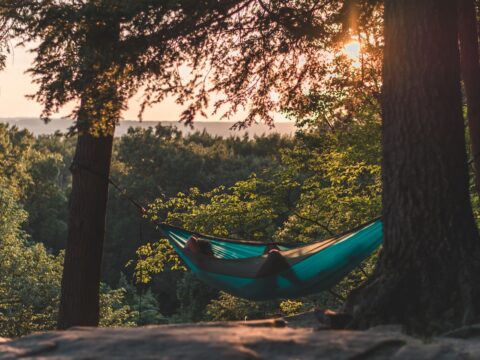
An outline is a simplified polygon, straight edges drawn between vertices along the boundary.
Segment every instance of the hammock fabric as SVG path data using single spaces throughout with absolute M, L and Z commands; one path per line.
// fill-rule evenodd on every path
M 380 220 L 376 220 L 339 236 L 301 246 L 292 244 L 264 243 L 242 240 L 224 239 L 196 233 L 162 223 L 158 227 L 188 267 L 205 283 L 236 296 L 252 300 L 266 300 L 280 298 L 295 298 L 329 289 L 355 268 L 382 243 L 382 225 Z M 213 252 L 213 256 L 191 251 L 184 247 L 191 236 L 210 243 Z M 271 247 L 280 250 L 266 254 Z

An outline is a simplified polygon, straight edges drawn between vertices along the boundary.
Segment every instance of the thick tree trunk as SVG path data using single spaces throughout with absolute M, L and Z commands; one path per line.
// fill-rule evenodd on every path
M 72 167 L 73 182 L 69 206 L 69 230 L 62 282 L 62 289 L 58 325 L 58 329 L 64 329 L 74 326 L 97 326 L 99 321 L 99 288 L 103 245 L 104 241 L 106 210 L 108 191 L 108 178 L 112 152 L 113 136 L 93 136 L 89 134 L 81 134 L 78 138 L 74 160 Z
M 480 244 L 470 205 L 468 187 L 468 172 L 462 116 L 456 13 L 457 2 L 453 0 L 385 0 L 385 45 L 382 104 L 383 117 L 382 140 L 383 159 L 382 164 L 384 244 L 374 275 L 362 286 L 351 294 L 345 305 L 345 310 L 353 315 L 353 326 L 364 327 L 387 323 L 401 323 L 410 331 L 429 333 L 470 322 L 477 318 L 480 302 L 480 263 Z
M 477 191 L 480 193 L 480 67 L 479 56 L 478 33 L 475 0 L 459 0 L 459 17 L 458 26 L 461 54 L 461 72 L 465 88 L 467 103 L 469 132 L 470 136 L 472 158 L 475 171 L 475 183 Z
M 81 80 L 82 95 L 80 108 L 77 114 L 77 124 L 78 136 L 76 149 L 71 170 L 73 178 L 69 207 L 68 237 L 64 265 L 58 324 L 58 329 L 65 329 L 74 326 L 97 326 L 99 322 L 99 293 L 108 193 L 108 178 L 110 170 L 115 125 L 118 121 L 124 100 L 119 91 L 122 78 L 122 68 L 116 65 L 117 57 L 117 48 L 120 31 L 119 23 L 115 19 L 105 18 L 97 19 L 93 17 L 89 19 L 89 28 L 80 55 L 83 65 Z

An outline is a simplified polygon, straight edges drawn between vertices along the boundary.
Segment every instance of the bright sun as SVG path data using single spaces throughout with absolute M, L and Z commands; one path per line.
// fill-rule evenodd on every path
M 352 40 L 344 45 L 343 50 L 344 54 L 353 61 L 353 65 L 356 66 L 360 66 L 360 53 L 361 47 L 359 42 L 355 40 Z

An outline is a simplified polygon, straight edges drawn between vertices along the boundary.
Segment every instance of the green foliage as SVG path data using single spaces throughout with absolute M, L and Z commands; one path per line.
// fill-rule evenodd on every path
M 43 156 L 33 148 L 35 140 L 31 134 L 25 130 L 20 130 L 14 126 L 12 128 L 7 124 L 0 124 L 0 167 L 2 170 L 2 177 L 6 179 L 11 186 L 12 190 L 17 197 L 24 198 L 28 188 L 33 185 L 33 180 L 32 175 L 29 170 L 35 161 Z
M 63 252 L 56 256 L 49 254 L 42 244 L 27 242 L 27 235 L 21 228 L 22 223 L 26 220 L 27 214 L 18 204 L 12 192 L 3 184 L 0 177 L 0 249 L 0 300 L 0 336 L 14 337 L 27 334 L 33 331 L 50 330 L 56 328 L 56 319 L 58 308 L 63 259 Z M 101 326 L 135 326 L 138 318 L 138 311 L 125 302 L 125 298 L 127 290 L 123 288 L 111 289 L 102 283 L 100 303 Z
M 125 296 L 124 300 L 131 308 L 136 316 L 135 321 L 138 326 L 145 325 L 166 323 L 167 321 L 163 315 L 159 312 L 159 304 L 151 289 L 144 291 L 140 290 L 140 293 L 137 289 L 131 282 L 128 282 L 126 276 L 122 273 L 118 287 L 125 290 Z
M 288 210 L 278 195 L 279 191 L 284 190 L 277 187 L 273 189 L 269 188 L 270 183 L 258 178 L 253 174 L 247 179 L 236 183 L 228 189 L 221 186 L 209 192 L 202 193 L 196 188 L 189 189 L 188 193 L 180 193 L 175 197 L 171 198 L 166 201 L 158 200 L 151 205 L 149 210 L 152 214 L 152 220 L 158 220 L 157 214 L 167 213 L 166 222 L 173 224 L 181 224 L 189 230 L 221 236 L 227 236 L 241 238 L 263 239 L 271 237 L 275 230 L 276 222 L 281 214 Z M 285 192 L 290 190 L 286 187 Z
M 19 207 L 13 194 L 2 182 L 0 177 L 0 246 L 1 250 L 0 256 L 0 336 L 19 336 L 29 332 L 55 328 L 57 307 L 62 266 L 62 256 L 55 257 L 47 253 L 42 244 L 28 244 L 26 234 L 20 229 L 28 214 Z
M 279 305 L 279 307 L 283 314 L 287 316 L 298 314 L 304 305 L 304 303 L 300 301 L 296 300 L 284 300 L 286 301 L 282 301 Z
M 138 259 L 135 264 L 135 272 L 136 282 L 146 284 L 152 280 L 152 274 L 157 274 L 165 270 L 165 264 L 171 264 L 169 269 L 185 271 L 186 267 L 182 265 L 172 246 L 164 239 L 163 239 L 155 243 L 148 243 L 139 247 L 136 253 Z
M 229 294 L 222 292 L 220 292 L 218 299 L 212 300 L 207 307 L 207 314 L 212 321 L 239 320 L 248 320 L 259 319 L 271 316 L 278 313 L 278 302 L 259 302 L 251 301 L 235 297 Z
M 163 316 L 160 312 L 159 308 L 159 304 L 156 298 L 151 289 L 148 290 L 141 294 L 142 295 L 137 295 L 136 300 L 137 300 L 134 308 L 138 315 L 137 324 L 139 326 L 155 324 L 163 324 L 168 323 L 168 319 Z
M 170 321 L 175 323 L 178 322 L 194 322 L 208 320 L 206 308 L 212 298 L 213 299 L 218 295 L 218 291 L 201 282 L 196 276 L 189 272 L 185 274 L 177 284 L 177 298 L 179 301 L 179 305 L 175 314 L 171 317 Z
M 26 130 L 20 130 L 15 127 L 11 127 L 5 124 L 0 124 L 0 169 L 4 179 L 11 185 L 11 189 L 15 194 L 21 204 L 28 213 L 28 219 L 22 225 L 24 229 L 31 237 L 35 241 L 43 244 L 56 253 L 65 247 L 67 220 L 67 194 L 70 184 L 70 176 L 68 170 L 68 166 L 73 153 L 73 140 L 59 135 L 43 136 L 37 139 Z
M 136 325 L 136 320 L 138 316 L 137 312 L 132 310 L 130 306 L 124 303 L 127 290 L 123 288 L 111 289 L 105 284 L 101 284 L 100 305 L 100 319 L 99 326 L 103 327 L 118 326 L 132 326 Z
M 302 192 L 288 220 L 278 234 L 280 238 L 307 242 L 313 239 L 339 233 L 371 219 L 379 215 L 381 206 L 380 151 L 379 141 L 371 141 L 379 138 L 380 125 L 378 120 L 364 125 L 353 125 L 348 134 L 333 132 L 320 135 L 314 134 L 300 134 L 300 140 L 297 147 L 292 151 L 284 155 L 284 161 L 288 166 L 289 176 L 295 176 L 301 178 L 301 186 Z
M 0 332 L 0 336 L 19 336 L 35 331 L 55 329 L 56 325 L 63 259 L 62 249 L 64 245 L 66 226 L 66 194 L 70 180 L 66 165 L 71 157 L 73 141 L 57 135 L 35 138 L 29 133 L 0 123 L 0 235 Z M 134 303 L 130 304 L 126 302 L 126 288 L 110 289 L 107 285 L 101 284 L 101 326 L 135 325 L 138 318 Z M 46 249 L 45 245 L 60 253 L 55 256 Z

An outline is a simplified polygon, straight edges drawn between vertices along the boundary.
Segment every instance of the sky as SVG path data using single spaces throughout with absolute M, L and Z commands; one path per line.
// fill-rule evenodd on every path
M 28 52 L 26 48 L 14 47 L 8 57 L 6 63 L 6 69 L 0 72 L 0 118 L 37 117 L 41 114 L 41 106 L 34 100 L 29 100 L 24 96 L 35 93 L 36 85 L 32 83 L 31 77 L 25 72 L 31 64 L 34 57 L 34 54 Z M 142 120 L 149 121 L 177 121 L 184 107 L 175 103 L 174 98 L 167 98 L 161 103 L 146 109 Z M 122 114 L 124 119 L 129 120 L 134 120 L 138 119 L 138 112 L 140 107 L 141 97 L 140 93 L 130 100 L 127 110 Z M 357 41 L 353 41 L 345 45 L 345 53 L 354 60 L 358 62 L 359 56 L 360 46 Z M 66 106 L 61 112 L 53 117 L 62 117 L 69 114 L 73 106 Z M 220 114 L 208 117 L 208 119 L 200 117 L 195 121 L 219 121 Z M 245 115 L 245 113 L 239 113 L 233 117 L 230 121 L 240 121 Z M 283 122 L 288 120 L 280 114 L 275 114 L 275 120 Z M 212 96 L 212 102 L 215 102 L 215 96 Z
M 0 72 L 0 118 L 39 117 L 42 107 L 34 100 L 27 99 L 25 95 L 31 94 L 35 93 L 36 85 L 32 83 L 30 75 L 25 73 L 31 64 L 34 57 L 34 54 L 28 52 L 26 48 L 15 47 L 8 56 L 5 70 Z M 175 103 L 174 98 L 167 98 L 161 103 L 146 109 L 142 120 L 149 121 L 177 121 L 184 107 Z M 138 111 L 140 107 L 141 95 L 139 94 L 130 100 L 128 108 L 123 114 L 123 118 L 127 120 L 138 120 Z M 72 109 L 73 106 L 67 106 L 58 114 L 52 117 L 62 117 L 68 115 Z M 196 121 L 218 121 L 221 115 L 215 115 L 208 118 L 199 117 Z M 239 113 L 229 121 L 238 121 L 242 119 L 245 113 Z M 281 121 L 287 121 L 282 115 L 278 114 L 275 119 Z

